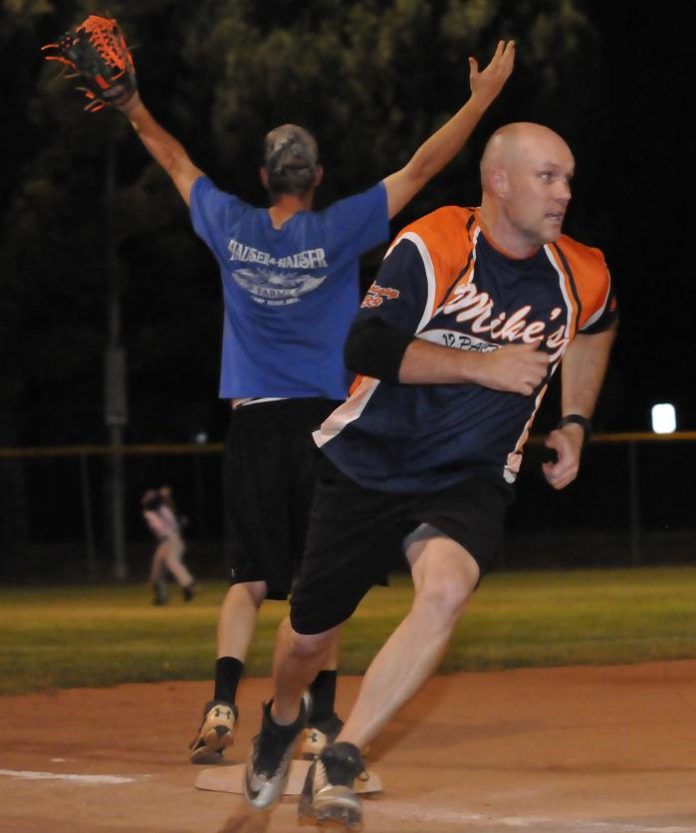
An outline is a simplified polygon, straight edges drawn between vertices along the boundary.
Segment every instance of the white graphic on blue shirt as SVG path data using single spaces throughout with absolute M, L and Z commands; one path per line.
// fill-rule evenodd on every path
M 317 289 L 327 279 L 329 266 L 324 248 L 310 249 L 279 257 L 274 256 L 271 252 L 259 249 L 231 238 L 227 246 L 231 262 L 255 264 L 257 266 L 234 269 L 232 275 L 236 283 L 251 295 L 253 300 L 258 303 L 275 305 L 297 303 L 301 297 Z M 326 269 L 325 274 L 296 273 L 296 269 L 311 270 Z
M 230 239 L 227 247 L 232 261 L 260 263 L 266 265 L 277 266 L 281 268 L 301 268 L 305 269 L 328 268 L 326 254 L 323 248 L 308 249 L 294 254 L 275 258 L 272 253 L 241 243 L 235 239 Z
M 244 268 L 233 271 L 232 275 L 236 283 L 250 294 L 253 300 L 259 303 L 278 304 L 284 304 L 297 303 L 301 297 L 317 289 L 328 278 L 327 274 L 316 276 L 304 273 L 298 275 L 294 273 L 261 268 L 257 269 Z
M 361 193 L 333 203 L 322 211 L 299 211 L 276 229 L 267 208 L 257 208 L 219 189 L 205 176 L 195 181 L 191 194 L 191 215 L 195 230 L 213 252 L 220 268 L 224 302 L 220 394 L 224 398 L 270 397 L 277 398 L 318 397 L 344 399 L 350 378 L 343 362 L 343 345 L 359 303 L 358 256 L 389 237 L 386 190 L 382 182 Z

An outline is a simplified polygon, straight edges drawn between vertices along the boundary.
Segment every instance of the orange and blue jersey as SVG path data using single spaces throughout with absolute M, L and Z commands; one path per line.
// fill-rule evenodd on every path
M 478 208 L 444 207 L 407 226 L 391 245 L 376 279 L 363 300 L 357 321 L 377 317 L 394 329 L 452 349 L 492 352 L 507 344 L 540 342 L 540 348 L 550 355 L 548 377 L 531 396 L 500 391 L 473 384 L 396 384 L 360 376 L 354 381 L 349 399 L 332 413 L 313 436 L 323 452 L 347 476 L 367 488 L 409 493 L 444 488 L 468 477 L 483 477 L 512 484 L 520 468 L 523 447 L 551 376 L 559 366 L 567 345 L 577 333 L 593 334 L 610 328 L 616 317 L 616 304 L 603 254 L 566 236 L 544 246 L 529 259 L 514 259 L 498 249 L 485 234 Z

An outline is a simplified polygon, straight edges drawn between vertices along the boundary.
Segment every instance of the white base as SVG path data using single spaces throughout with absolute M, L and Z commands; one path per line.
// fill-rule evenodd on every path
M 237 764 L 230 766 L 220 766 L 205 768 L 198 775 L 195 782 L 195 787 L 202 790 L 219 791 L 238 794 L 242 794 L 245 764 Z M 284 795 L 299 795 L 302 790 L 311 761 L 294 760 L 291 765 L 288 781 Z M 373 772 L 369 772 L 367 780 L 355 779 L 355 792 L 360 793 L 369 793 L 380 792 L 382 788 L 381 778 Z

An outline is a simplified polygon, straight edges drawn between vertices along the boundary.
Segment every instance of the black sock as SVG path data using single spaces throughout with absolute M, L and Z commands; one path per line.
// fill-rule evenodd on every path
M 304 703 L 301 703 L 299 713 L 296 719 L 290 724 L 277 724 L 271 713 L 273 700 L 269 700 L 264 706 L 264 726 L 272 731 L 272 733 L 286 741 L 295 737 L 300 729 L 304 728 L 307 722 L 304 709 Z
M 221 700 L 233 704 L 235 703 L 236 693 L 244 668 L 244 663 L 238 659 L 230 657 L 221 657 L 216 660 L 214 700 Z
M 337 674 L 337 670 L 322 670 L 318 674 L 309 689 L 312 696 L 312 710 L 310 716 L 310 723 L 327 719 L 334 714 Z

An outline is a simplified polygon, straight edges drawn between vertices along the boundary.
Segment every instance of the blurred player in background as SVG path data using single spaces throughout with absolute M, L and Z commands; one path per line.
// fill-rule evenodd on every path
M 195 592 L 195 580 L 182 562 L 186 547 L 182 536 L 181 521 L 177 514 L 170 487 L 164 486 L 158 489 L 146 491 L 141 501 L 143 516 L 158 544 L 153 556 L 149 580 L 153 591 L 153 605 L 164 605 L 168 603 L 167 578 L 170 573 L 182 589 L 183 599 L 188 602 L 193 599 Z

